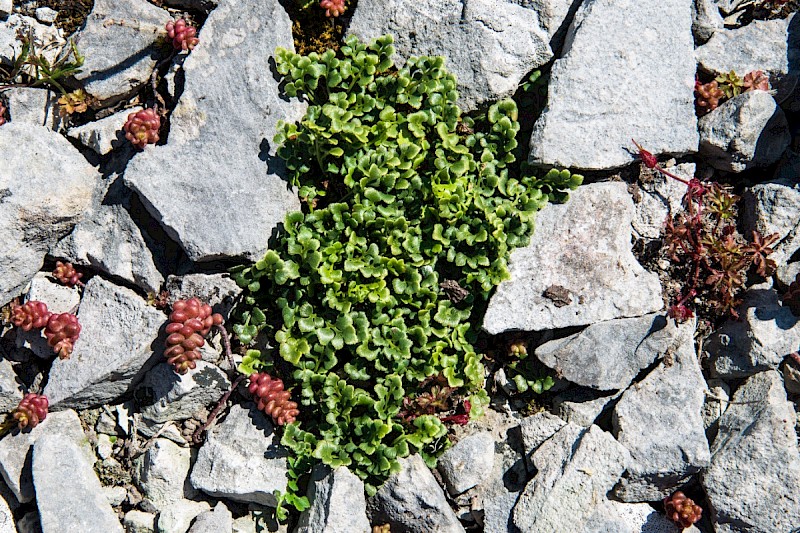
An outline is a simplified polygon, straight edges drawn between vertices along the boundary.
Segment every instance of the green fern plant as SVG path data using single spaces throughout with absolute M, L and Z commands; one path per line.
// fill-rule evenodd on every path
M 404 398 L 419 396 L 421 382 L 440 374 L 477 416 L 487 403 L 482 357 L 473 346 L 483 310 L 492 288 L 508 277 L 507 260 L 511 249 L 528 244 L 535 213 L 551 199 L 563 201 L 583 178 L 555 169 L 541 179 L 517 172 L 514 153 L 518 128 L 516 106 L 511 99 L 494 104 L 482 118 L 461 116 L 454 77 L 446 71 L 442 57 L 411 58 L 401 70 L 394 68 L 392 38 L 387 35 L 367 44 L 348 37 L 338 56 L 332 51 L 304 56 L 279 48 L 275 59 L 287 96 L 308 99 L 308 112 L 299 123 L 281 124 L 275 142 L 304 203 L 304 211 L 289 214 L 276 246 L 253 265 L 235 269 L 235 280 L 246 290 L 235 331 L 242 344 L 251 345 L 239 370 L 245 373 L 266 369 L 282 378 L 300 406 L 298 421 L 286 426 L 281 442 L 292 450 L 288 491 L 279 501 L 304 509 L 303 480 L 316 462 L 347 467 L 364 480 L 368 494 L 399 467 L 398 459 L 418 451 L 431 462 L 447 446 L 446 425 L 435 413 L 403 418 Z M 467 291 L 455 304 L 440 285 L 448 279 Z M 275 349 L 265 349 L 263 341 L 275 341 Z

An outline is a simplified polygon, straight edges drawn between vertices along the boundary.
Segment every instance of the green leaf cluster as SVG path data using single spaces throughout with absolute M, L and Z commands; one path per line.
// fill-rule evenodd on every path
M 274 335 L 282 377 L 301 406 L 301 420 L 286 427 L 282 442 L 294 452 L 293 483 L 317 460 L 333 467 L 344 465 L 365 480 L 368 492 L 399 467 L 398 459 L 418 450 L 431 458 L 446 445 L 446 428 L 436 416 L 424 415 L 405 425 L 398 416 L 404 398 L 418 393 L 419 382 L 438 373 L 471 400 L 475 414 L 487 403 L 481 357 L 473 345 L 480 318 L 472 313 L 486 302 L 493 287 L 508 277 L 507 260 L 511 249 L 528 244 L 536 212 L 550 200 L 563 201 L 582 179 L 565 171 L 552 171 L 543 179 L 514 171 L 518 111 L 513 100 L 498 102 L 479 120 L 460 115 L 455 80 L 440 57 L 410 58 L 402 69 L 394 69 L 392 38 L 387 35 L 367 44 L 348 37 L 338 56 L 332 51 L 302 56 L 281 48 L 276 51 L 277 70 L 284 78 L 285 93 L 307 99 L 310 107 L 301 122 L 281 124 L 275 142 L 307 209 L 288 215 L 278 244 L 253 266 L 237 269 L 236 282 L 245 289 L 245 309 L 235 330 L 242 343 L 254 342 L 262 330 Z M 470 295 L 455 305 L 439 286 L 444 279 L 457 281 Z M 252 349 L 240 369 L 246 372 L 271 364 Z

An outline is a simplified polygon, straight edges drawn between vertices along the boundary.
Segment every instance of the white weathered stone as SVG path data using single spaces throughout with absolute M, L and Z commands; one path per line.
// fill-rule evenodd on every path
M 129 114 L 138 112 L 143 108 L 135 106 L 134 108 L 126 109 L 96 121 L 79 126 L 69 128 L 67 136 L 77 140 L 101 155 L 107 154 L 113 150 L 128 142 L 125 138 L 124 134 L 123 127 L 127 120 Z
M 155 533 L 155 529 L 156 515 L 151 513 L 140 511 L 134 509 L 126 513 L 122 522 L 125 529 L 126 533 Z
M 17 39 L 17 33 L 21 32 L 25 35 L 33 34 L 33 47 L 52 65 L 58 58 L 66 43 L 61 31 L 57 27 L 41 24 L 33 18 L 17 14 L 11 14 L 5 22 L 0 23 L 0 63 L 11 65 L 15 57 L 19 57 L 21 53 L 23 44 L 21 40 Z M 26 67 L 26 72 L 30 72 L 31 67 Z
M 704 43 L 710 39 L 716 32 L 724 28 L 724 22 L 717 5 L 713 0 L 694 0 L 692 31 L 696 42 L 700 43 Z
M 15 87 L 3 92 L 3 96 L 7 99 L 8 112 L 11 122 L 27 124 L 37 126 L 44 126 L 52 130 L 58 130 L 62 122 L 59 112 L 59 108 L 57 103 L 58 95 L 44 88 Z
M 13 513 L 5 499 L 0 498 L 0 533 L 17 533 L 17 529 L 15 526 Z
M 0 283 L 0 305 L 5 304 L 20 293 L 24 287 L 41 267 L 48 249 L 71 230 L 91 204 L 93 194 L 100 178 L 98 173 L 64 137 L 41 126 L 18 125 L 11 122 L 0 127 L 0 154 L 5 154 L 0 168 L 0 195 L 2 206 L 0 210 L 0 269 L 3 273 Z
M 332 471 L 327 466 L 314 468 L 308 490 L 308 494 L 311 506 L 301 514 L 295 533 L 313 533 L 317 532 L 336 533 L 370 533 L 372 529 L 367 516 L 363 482 L 345 467 L 339 467 Z
M 278 0 L 245 3 L 225 1 L 214 10 L 204 24 L 200 42 L 184 63 L 185 89 L 170 119 L 169 142 L 164 146 L 150 146 L 132 158 L 125 172 L 126 183 L 139 194 L 148 210 L 193 261 L 206 261 L 223 257 L 260 258 L 265 252 L 274 229 L 283 222 L 287 212 L 299 210 L 299 200 L 283 179 L 283 163 L 275 154 L 273 139 L 278 121 L 294 122 L 302 117 L 306 105 L 293 98 L 289 103 L 279 96 L 278 83 L 268 66 L 265 54 L 272 54 L 278 45 L 292 50 L 291 21 Z
M 37 439 L 34 445 L 32 467 L 40 520 L 43 533 L 62 533 L 68 531 L 102 531 L 106 533 L 123 533 L 122 527 L 113 509 L 106 499 L 100 482 L 85 454 L 78 445 L 55 434 L 46 434 Z
M 410 0 L 360 0 L 347 30 L 365 40 L 370 40 L 388 33 L 394 35 L 397 67 L 402 67 L 410 56 L 445 56 L 445 67 L 456 76 L 461 108 L 471 110 L 514 94 L 523 78 L 532 70 L 548 62 L 553 55 L 549 45 L 550 36 L 539 27 L 539 19 L 535 11 L 511 3 L 488 0 L 472 0 L 468 3 L 457 0 L 432 0 L 425 2 Z
M 725 379 L 732 379 L 745 377 L 767 369 L 776 369 L 787 355 L 797 350 L 800 345 L 800 320 L 794 316 L 789 308 L 781 305 L 779 294 L 767 283 L 753 286 L 745 293 L 742 304 L 738 309 L 740 320 L 729 320 L 710 336 L 704 347 L 709 355 L 709 364 L 712 375 Z
M 780 103 L 793 91 L 797 83 L 798 75 L 795 65 L 800 57 L 800 36 L 797 31 L 791 29 L 795 14 L 785 19 L 763 20 L 754 20 L 743 27 L 718 31 L 713 36 L 706 44 L 697 48 L 695 53 L 700 69 L 716 76 L 727 73 L 733 70 L 741 77 L 752 71 L 760 70 L 769 76 L 771 88 L 777 91 L 776 98 Z
M 481 483 L 485 478 L 486 473 L 492 470 L 494 458 L 494 440 L 488 432 L 480 432 L 465 437 L 460 440 L 439 458 L 437 468 L 442 476 L 448 491 L 452 495 L 457 495 Z
M 232 514 L 223 502 L 218 502 L 212 511 L 207 511 L 197 516 L 188 533 L 232 533 L 233 527 L 233 521 Z
M 746 531 L 756 533 L 773 533 L 779 531 L 795 531 L 800 523 L 800 457 L 795 429 L 795 412 L 791 402 L 787 400 L 781 377 L 776 371 L 765 371 L 751 377 L 737 389 L 728 408 L 719 421 L 719 432 L 711 447 L 712 455 L 711 464 L 702 477 L 702 484 L 708 497 L 711 515 L 716 533 L 730 533 Z
M 743 195 L 745 206 L 742 219 L 746 237 L 751 238 L 751 231 L 755 230 L 765 237 L 777 232 L 779 240 L 770 247 L 774 250 L 770 257 L 781 267 L 786 268 L 788 259 L 800 248 L 800 184 L 795 176 L 757 184 L 745 190 Z M 795 275 L 791 275 L 789 280 L 781 279 L 785 284 L 793 281 Z
M 623 183 L 606 182 L 585 185 L 572 192 L 568 203 L 547 205 L 537 216 L 536 229 L 528 246 L 513 251 L 509 263 L 511 279 L 500 284 L 490 302 L 484 318 L 483 328 L 492 335 L 511 330 L 542 330 L 589 324 L 605 320 L 642 315 L 658 311 L 663 307 L 660 283 L 656 274 L 645 271 L 631 253 L 631 223 L 634 212 L 633 203 Z M 545 296 L 558 286 L 569 291 L 569 303 Z
M 607 500 L 598 506 L 595 512 L 589 519 L 586 526 L 580 533 L 700 533 L 696 527 L 682 528 L 646 503 L 624 503 L 612 500 Z
M 203 513 L 208 512 L 211 508 L 208 502 L 187 500 L 184 499 L 175 501 L 159 513 L 157 521 L 157 533 L 187 533 L 194 519 Z
M 160 360 L 162 344 L 158 342 L 159 331 L 168 318 L 162 312 L 149 305 L 132 290 L 118 286 L 96 275 L 86 285 L 80 309 L 77 316 L 82 328 L 70 359 L 54 361 L 44 392 L 50 400 L 50 406 L 84 408 L 111 403 L 121 395 L 131 390 L 144 376 L 149 369 Z
M 196 297 L 213 307 L 214 312 L 218 312 L 227 317 L 237 298 L 243 291 L 228 274 L 190 274 L 182 276 L 167 276 L 166 289 L 168 293 L 168 302 L 171 306 L 177 300 Z
M 90 266 L 134 284 L 149 292 L 158 293 L 164 280 L 155 263 L 153 256 L 141 231 L 125 208 L 120 205 L 100 205 L 88 214 L 84 220 L 76 226 L 70 235 L 60 241 L 51 251 L 51 255 L 64 258 L 76 265 Z
M 88 462 L 94 462 L 94 454 L 82 428 L 80 420 L 75 412 L 71 410 L 49 413 L 46 418 L 30 431 L 22 432 L 13 432 L 0 441 L 0 471 L 6 483 L 20 503 L 26 503 L 34 499 L 34 488 L 31 473 L 31 450 L 38 439 L 44 435 L 57 435 L 62 442 L 69 441 L 81 446 Z
M 80 53 L 86 57 L 81 72 L 74 77 L 83 84 L 83 88 L 103 105 L 111 104 L 132 94 L 148 82 L 158 59 L 158 53 L 155 44 L 159 36 L 166 36 L 165 25 L 172 18 L 168 12 L 149 3 L 136 0 L 95 0 L 85 24 L 74 36 L 75 43 Z
M 559 531 L 581 531 L 625 469 L 629 456 L 627 450 L 615 441 L 613 437 L 596 426 L 586 429 L 573 424 L 567 424 L 533 454 L 532 460 L 537 470 L 536 476 L 530 481 L 521 495 L 514 509 L 513 520 L 517 528 L 528 533 L 541 533 Z
M 47 24 L 52 24 L 55 22 L 59 12 L 48 7 L 40 7 L 35 10 L 35 16 L 38 21 Z
M 18 378 L 9 359 L 4 358 L 0 360 L 0 413 L 7 413 L 15 408 L 23 397 L 23 391 Z
M 574 12 L 580 4 L 580 0 L 511 0 L 512 2 L 528 9 L 532 10 L 536 13 L 538 23 L 541 29 L 545 31 L 550 38 L 550 44 L 551 48 L 557 56 L 561 48 L 568 25 L 571 19 L 570 12 L 574 15 Z
M 0 17 L 4 18 L 8 16 L 12 13 L 13 7 L 13 0 L 0 0 Z
M 190 478 L 191 486 L 212 496 L 243 502 L 251 502 L 274 507 L 277 503 L 273 492 L 277 490 L 285 492 L 287 480 L 286 476 L 288 451 L 280 445 L 272 423 L 253 403 L 243 406 L 234 405 L 225 419 L 210 431 L 193 467 Z
M 661 236 L 668 216 L 673 215 L 683 210 L 682 200 L 686 193 L 688 187 L 679 181 L 665 176 L 658 172 L 652 171 L 647 174 L 647 180 L 640 178 L 639 185 L 639 196 L 634 195 L 635 213 L 632 223 L 634 234 L 638 237 L 648 239 L 656 239 Z M 666 170 L 684 179 L 688 180 L 694 177 L 695 169 L 695 163 L 683 163 L 672 167 L 667 167 Z
M 698 123 L 700 135 L 700 152 L 708 163 L 718 169 L 734 172 L 741 172 L 748 169 L 768 166 L 777 161 L 789 145 L 791 138 L 787 120 L 783 112 L 777 105 L 773 97 L 766 91 L 755 90 L 746 92 L 725 102 L 717 108 L 700 119 Z
M 146 453 L 138 458 L 135 463 L 134 479 L 144 495 L 153 505 L 157 510 L 163 510 L 174 502 L 188 496 L 193 496 L 193 489 L 186 482 L 190 469 L 191 458 L 189 448 L 184 448 L 166 439 L 158 438 Z
M 428 533 L 434 531 L 453 533 L 461 533 L 465 531 L 447 501 L 443 491 L 421 457 L 416 454 L 399 460 L 401 471 L 389 478 L 368 503 L 371 521 L 374 524 L 390 523 L 392 528 L 409 533 Z
M 156 365 L 147 375 L 137 390 L 135 396 L 143 417 L 153 422 L 162 423 L 171 420 L 186 420 L 202 409 L 216 402 L 230 387 L 230 382 L 225 373 L 212 363 L 201 360 L 196 362 L 197 367 L 181 375 L 175 373 L 173 367 L 166 363 Z
M 586 0 L 579 8 L 568 31 L 561 56 L 552 67 L 548 93 L 548 104 L 535 124 L 530 141 L 529 162 L 540 165 L 584 169 L 605 169 L 623 166 L 636 160 L 636 152 L 631 142 L 631 136 L 654 154 L 666 153 L 681 154 L 696 152 L 698 143 L 693 89 L 696 66 L 692 56 L 694 47 L 691 33 L 692 3 L 688 0 L 641 3 L 634 0 Z
M 621 500 L 629 502 L 656 501 L 668 496 L 687 483 L 691 477 L 709 464 L 710 454 L 701 412 L 704 404 L 706 386 L 694 348 L 694 324 L 689 328 L 682 328 L 681 334 L 676 336 L 674 346 L 665 349 L 661 363 L 643 379 L 624 393 L 614 409 L 612 421 L 616 438 L 631 453 L 631 459 L 615 493 Z

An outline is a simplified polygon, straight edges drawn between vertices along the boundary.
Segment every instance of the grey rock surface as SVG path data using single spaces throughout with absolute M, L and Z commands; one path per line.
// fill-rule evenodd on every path
M 113 401 L 126 392 L 131 391 L 151 367 L 159 361 L 164 341 L 159 339 L 159 331 L 168 318 L 163 313 L 150 306 L 132 290 L 118 286 L 96 275 L 86 284 L 80 309 L 77 316 L 82 329 L 70 359 L 54 361 L 44 392 L 50 400 L 51 407 L 63 408 L 67 407 L 82 408 L 99 406 Z
M 706 434 L 710 441 L 712 437 L 716 435 L 719 419 L 725 411 L 728 405 L 730 398 L 730 386 L 721 380 L 717 379 L 712 379 L 707 382 L 710 395 L 707 395 L 703 407 L 701 414 L 704 426 L 706 429 Z
M 0 270 L 3 274 L 0 284 L 0 304 L 5 304 L 18 294 L 41 267 L 47 250 L 62 237 L 70 232 L 89 206 L 100 177 L 97 172 L 66 139 L 42 126 L 20 125 L 11 122 L 0 128 L 0 153 L 9 155 L 0 166 L 0 195 L 3 207 L 0 211 Z M 19 150 L 18 146 L 24 146 L 26 150 Z
M 777 91 L 776 98 L 780 103 L 794 90 L 798 80 L 798 72 L 795 66 L 800 58 L 800 34 L 797 27 L 800 20 L 793 14 L 786 19 L 762 20 L 755 20 L 740 28 L 719 30 L 707 43 L 696 49 L 695 54 L 700 69 L 716 76 L 733 70 L 741 77 L 754 70 L 761 70 L 769 76 L 771 88 Z
M 659 314 L 650 314 L 641 317 L 610 320 L 590 325 L 580 332 L 561 339 L 549 341 L 536 348 L 535 353 L 536 357 L 560 376 L 579 385 L 599 390 L 618 390 L 626 388 L 639 372 L 684 340 L 680 327 L 674 322 Z
M 36 19 L 43 23 L 48 24 L 52 24 L 55 22 L 59 12 L 55 10 L 48 7 L 40 7 L 35 10 Z
M 711 447 L 712 457 L 711 464 L 702 477 L 702 484 L 709 499 L 715 531 L 719 533 L 743 532 L 764 533 L 780 531 L 794 531 L 800 524 L 800 458 L 795 430 L 795 412 L 791 402 L 787 400 L 780 375 L 775 371 L 765 371 L 749 378 L 735 391 L 731 403 L 720 420 L 719 432 Z
M 170 305 L 180 299 L 185 299 L 196 297 L 212 306 L 214 312 L 219 312 L 226 318 L 234 304 L 235 300 L 243 291 L 228 274 L 189 274 L 182 276 L 167 276 L 166 289 L 168 293 L 168 301 Z
M 61 313 L 74 312 L 80 302 L 80 293 L 76 287 L 69 287 L 50 281 L 49 276 L 39 272 L 31 281 L 30 285 L 24 301 L 40 301 L 46 304 L 49 311 L 53 313 Z M 33 330 L 25 332 L 18 328 L 16 342 L 17 347 L 23 347 L 29 349 L 39 357 L 48 359 L 54 356 L 53 348 L 48 345 L 46 338 L 41 330 Z
M 777 161 L 789 145 L 791 138 L 786 117 L 769 92 L 756 90 L 744 93 L 725 102 L 711 112 L 699 119 L 698 125 L 700 134 L 700 153 L 709 164 L 719 169 L 734 172 L 741 172 L 748 169 L 768 166 Z
M 205 261 L 225 257 L 242 257 L 253 260 L 261 257 L 276 226 L 283 222 L 287 212 L 299 209 L 299 200 L 281 176 L 284 171 L 283 163 L 275 154 L 273 139 L 278 121 L 294 122 L 302 117 L 305 106 L 296 100 L 288 102 L 279 97 L 278 84 L 269 66 L 269 57 L 279 45 L 292 50 L 291 22 L 278 0 L 243 3 L 227 1 L 215 8 L 204 25 L 200 43 L 184 62 L 185 90 L 171 116 L 169 143 L 164 146 L 150 146 L 132 159 L 125 172 L 125 182 L 137 192 L 150 213 L 183 248 L 192 261 Z
M 473 511 L 482 511 L 482 519 L 485 532 L 498 531 L 514 531 L 512 520 L 512 511 L 524 487 L 528 477 L 524 459 L 521 454 L 505 441 L 497 441 L 495 447 L 495 453 L 492 470 L 484 473 L 485 478 L 482 483 L 466 493 L 473 502 L 477 499 L 480 503 L 476 510 L 473 504 Z
M 460 440 L 439 458 L 437 468 L 443 479 L 448 491 L 452 495 L 459 494 L 481 483 L 485 478 L 486 472 L 491 471 L 493 467 L 495 442 L 493 437 L 488 432 L 480 432 L 465 437 Z
M 629 454 L 613 437 L 596 426 L 586 429 L 573 424 L 567 424 L 533 454 L 532 460 L 537 470 L 536 476 L 527 484 L 514 509 L 513 521 L 517 528 L 528 533 L 540 533 L 558 531 L 581 531 L 624 470 L 629 459 Z
M 528 246 L 513 251 L 509 263 L 511 279 L 500 284 L 490 302 L 484 318 L 483 328 L 492 335 L 511 330 L 536 331 L 588 324 L 617 318 L 638 316 L 658 311 L 663 307 L 660 283 L 656 274 L 645 271 L 631 253 L 631 223 L 634 213 L 633 203 L 623 183 L 604 182 L 581 186 L 571 194 L 567 204 L 547 205 L 537 216 L 536 229 Z M 560 300 L 548 295 L 565 288 L 570 296 Z M 607 220 L 615 220 L 614 225 L 606 224 Z
M 646 172 L 647 180 L 640 178 L 638 186 L 639 195 L 634 194 L 635 214 L 632 223 L 634 234 L 638 237 L 648 239 L 656 239 L 661 236 L 667 217 L 682 210 L 682 200 L 686 193 L 687 188 L 685 184 L 653 171 L 647 171 L 642 165 L 642 173 Z M 664 169 L 686 180 L 693 178 L 695 173 L 695 163 L 683 163 Z
M 544 411 L 521 419 L 519 424 L 520 432 L 526 456 L 530 456 L 541 445 L 559 430 L 566 425 L 566 422 L 560 418 L 550 413 Z
M 2 498 L 0 498 L 0 533 L 17 533 L 17 529 L 14 522 L 14 516 L 7 502 Z
M 513 3 L 534 11 L 537 16 L 539 26 L 545 31 L 550 38 L 551 49 L 557 54 L 561 47 L 571 18 L 580 3 L 579 1 L 573 0 L 511 0 Z
M 125 208 L 121 205 L 101 205 L 88 214 L 86 218 L 76 226 L 70 235 L 60 241 L 51 251 L 52 255 L 64 258 L 76 265 L 90 266 L 134 284 L 149 292 L 158 293 L 164 280 L 156 265 L 152 254 L 142 233 Z
M 280 446 L 272 424 L 253 403 L 243 406 L 234 405 L 225 419 L 210 431 L 193 467 L 190 478 L 191 486 L 212 496 L 243 502 L 252 502 L 273 507 L 278 503 L 273 494 L 274 490 L 286 491 L 287 450 Z
M 781 305 L 778 293 L 767 284 L 752 286 L 745 294 L 739 312 L 741 320 L 729 320 L 710 336 L 704 347 L 709 355 L 709 364 L 712 375 L 725 379 L 745 377 L 767 369 L 776 369 L 786 356 L 797 349 L 800 342 L 800 320 L 792 314 L 789 308 Z
M 55 434 L 46 434 L 37 439 L 34 446 L 32 463 L 33 479 L 37 496 L 37 504 L 43 533 L 62 533 L 68 531 L 102 531 L 106 533 L 124 532 L 113 509 L 106 499 L 101 484 L 90 463 L 78 445 Z
M 724 29 L 724 21 L 717 5 L 713 0 L 694 0 L 694 5 L 692 23 L 692 32 L 696 42 L 700 43 L 704 43 L 710 39 L 717 31 Z
M 11 363 L 8 359 L 4 358 L 0 361 L 0 413 L 7 413 L 14 409 L 23 397 L 23 390 Z
M 171 420 L 186 420 L 202 409 L 216 402 L 230 387 L 230 382 L 225 373 L 212 363 L 201 360 L 196 362 L 197 367 L 182 375 L 176 374 L 172 366 L 166 363 L 158 364 L 150 371 L 136 390 L 135 395 L 143 417 L 155 423 L 162 423 Z
M 665 515 L 657 511 L 647 503 L 625 503 L 612 500 L 607 500 L 599 505 L 594 513 L 589 519 L 586 526 L 581 533 L 699 533 L 698 529 L 694 527 L 684 529 L 668 519 Z
M 364 494 L 364 485 L 362 481 L 345 467 L 339 467 L 332 471 L 327 467 L 315 467 L 309 487 L 308 494 L 311 506 L 301 514 L 295 533 L 313 533 L 317 532 L 344 533 L 368 533 L 372 531 L 366 512 L 366 502 Z
M 55 27 L 42 24 L 30 17 L 17 14 L 11 14 L 6 21 L 0 23 L 0 63 L 11 65 L 14 58 L 20 55 L 23 44 L 17 37 L 17 33 L 21 31 L 24 35 L 32 34 L 34 47 L 41 52 L 45 59 L 52 64 L 59 56 L 66 43 L 61 31 Z
M 129 96 L 148 82 L 159 57 L 155 43 L 159 36 L 166 34 L 164 27 L 171 18 L 168 12 L 149 3 L 136 0 L 96 0 L 85 24 L 74 36 L 79 52 L 86 58 L 81 72 L 75 76 L 87 92 L 100 101 L 101 105 L 107 105 Z
M 13 9 L 13 0 L 0 0 L 0 17 L 4 18 L 11 14 Z
M 46 89 L 38 88 L 17 87 L 2 92 L 7 101 L 8 112 L 11 122 L 22 123 L 38 126 L 44 126 L 52 130 L 58 130 L 62 122 L 57 103 L 58 95 Z
M 136 459 L 134 471 L 134 479 L 138 488 L 154 507 L 160 511 L 186 496 L 195 496 L 194 491 L 187 481 L 191 464 L 190 449 L 182 447 L 166 439 L 157 438 L 147 452 Z
M 468 3 L 457 0 L 435 0 L 421 3 L 410 0 L 363 0 L 357 6 L 348 30 L 364 40 L 370 40 L 385 34 L 393 34 L 397 55 L 395 62 L 400 68 L 410 56 L 445 56 L 445 67 L 456 76 L 461 109 L 472 110 L 514 94 L 522 79 L 532 70 L 548 62 L 553 55 L 549 45 L 550 36 L 539 27 L 539 18 L 535 11 L 507 2 L 496 2 L 489 0 L 472 0 Z
M 750 232 L 755 230 L 765 237 L 774 233 L 778 233 L 778 242 L 772 246 L 774 252 L 769 256 L 780 266 L 784 266 L 789 258 L 800 248 L 800 184 L 795 176 L 757 184 L 745 190 L 743 196 L 745 207 L 742 218 L 746 236 L 751 237 Z
M 643 379 L 624 393 L 614 409 L 612 420 L 615 435 L 619 443 L 630 451 L 631 457 L 627 470 L 614 492 L 619 498 L 628 502 L 656 501 L 670 495 L 688 482 L 691 477 L 709 464 L 710 454 L 701 413 L 704 405 L 706 386 L 694 348 L 694 323 L 690 328 L 682 328 L 681 334 L 676 337 L 676 345 L 665 350 L 661 363 Z
M 157 533 L 186 533 L 190 527 L 195 518 L 211 509 L 210 505 L 204 501 L 184 500 L 175 501 L 159 513 L 157 521 Z
M 156 514 L 145 512 L 133 509 L 135 510 L 128 511 L 124 516 L 122 523 L 125 528 L 126 533 L 155 533 Z
M 595 423 L 608 412 L 610 408 L 624 391 L 619 391 L 613 394 L 606 393 L 583 387 L 579 387 L 566 390 L 553 398 L 553 412 L 564 421 L 584 427 L 589 427 Z
M 34 444 L 43 435 L 57 435 L 62 442 L 69 441 L 79 445 L 84 453 L 87 461 L 94 462 L 94 454 L 82 428 L 81 423 L 76 413 L 70 409 L 66 411 L 49 413 L 44 421 L 28 432 L 13 432 L 0 441 L 0 472 L 9 488 L 20 503 L 30 502 L 35 496 L 31 472 L 31 455 Z
M 368 510 L 372 524 L 382 524 L 389 523 L 393 531 L 409 533 L 456 533 L 465 531 L 447 502 L 443 491 L 420 456 L 416 454 L 399 460 L 402 471 L 389 478 L 386 482 L 368 502 Z
M 636 160 L 630 140 L 632 136 L 654 154 L 667 153 L 680 154 L 696 152 L 698 140 L 694 107 L 693 83 L 696 67 L 693 57 L 692 22 L 692 3 L 687 0 L 669 0 L 645 5 L 634 1 L 588 0 L 579 7 L 568 31 L 561 56 L 552 67 L 548 93 L 548 104 L 535 124 L 530 143 L 529 162 L 540 165 L 584 169 L 607 169 L 623 166 Z
M 212 511 L 207 511 L 197 516 L 188 533 L 231 533 L 233 528 L 233 519 L 232 514 L 223 502 L 218 502 Z
M 124 135 L 123 127 L 127 120 L 129 114 L 139 112 L 142 108 L 140 107 L 128 108 L 101 119 L 79 126 L 69 128 L 67 136 L 77 140 L 86 147 L 90 148 L 100 155 L 105 155 L 127 142 Z

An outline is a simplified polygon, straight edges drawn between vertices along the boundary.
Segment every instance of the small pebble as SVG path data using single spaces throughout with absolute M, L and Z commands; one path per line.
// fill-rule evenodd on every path
M 58 12 L 48 7 L 40 7 L 35 10 L 35 16 L 38 21 L 45 24 L 53 24 L 58 16 Z

